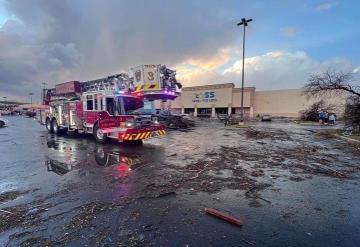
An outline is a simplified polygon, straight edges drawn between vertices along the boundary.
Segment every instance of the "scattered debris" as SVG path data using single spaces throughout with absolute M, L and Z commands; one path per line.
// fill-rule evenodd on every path
M 36 208 L 31 208 L 26 214 L 26 216 L 34 214 L 38 212 L 39 210 L 39 208 L 34 207 Z
M 238 226 L 242 226 L 242 222 L 239 220 L 231 216 L 214 209 L 210 208 L 205 208 L 205 212 L 208 214 L 224 220 L 230 223 Z
M 8 213 L 9 214 L 14 214 L 10 212 L 5 210 L 0 209 L 0 212 Z
M 151 231 L 155 229 L 153 225 L 154 224 L 151 224 L 143 226 L 143 230 L 146 231 Z
M 320 165 L 322 164 L 315 163 L 311 163 L 311 166 L 315 167 L 319 172 L 327 174 L 332 174 L 338 177 L 344 178 L 348 177 L 347 175 L 341 172 L 328 167 L 326 168 L 324 168 Z
M 279 130 L 267 129 L 263 131 L 264 130 L 256 130 L 252 128 L 247 128 L 245 133 L 248 139 L 264 139 L 269 138 L 273 140 L 277 140 L 286 141 L 292 140 L 290 136 L 284 131 L 283 130 Z
M 254 243 L 246 240 L 242 238 L 241 240 L 246 243 L 250 245 L 254 245 Z
M 157 198 L 165 197 L 168 196 L 175 195 L 177 194 L 173 191 L 169 191 L 171 192 L 165 192 L 160 194 L 155 197 Z
M 0 195 L 0 203 L 7 201 L 10 201 L 15 199 L 21 195 L 28 193 L 28 191 L 10 191 L 2 193 Z

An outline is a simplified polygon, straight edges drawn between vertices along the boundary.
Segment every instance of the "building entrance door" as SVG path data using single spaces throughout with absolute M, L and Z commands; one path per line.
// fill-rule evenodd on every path
M 197 111 L 198 109 L 197 116 L 199 117 L 208 118 L 212 117 L 211 116 L 212 109 L 210 108 L 198 108 Z

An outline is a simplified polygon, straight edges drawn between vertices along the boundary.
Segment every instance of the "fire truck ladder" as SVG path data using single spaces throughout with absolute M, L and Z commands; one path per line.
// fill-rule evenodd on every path
M 102 90 L 109 91 L 120 91 L 129 92 L 134 91 L 134 89 L 133 78 L 130 78 L 126 73 L 122 73 L 114 75 L 104 78 L 90 81 L 82 82 L 82 90 L 83 92 L 96 91 Z

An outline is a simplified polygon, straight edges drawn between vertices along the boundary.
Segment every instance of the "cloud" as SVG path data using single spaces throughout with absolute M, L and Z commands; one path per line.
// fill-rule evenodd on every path
M 211 57 L 199 58 L 192 58 L 185 62 L 187 63 L 194 66 L 200 67 L 200 68 L 209 70 L 216 69 L 222 66 L 228 62 L 229 62 L 231 56 L 233 52 L 231 48 L 223 48 L 218 50 L 218 51 L 215 55 Z
M 337 2 L 325 2 L 323 3 L 322 3 L 316 6 L 315 9 L 315 10 L 319 11 L 326 10 L 330 9 L 334 7 L 339 3 Z
M 281 29 L 281 33 L 285 36 L 290 37 L 294 37 L 296 35 L 297 31 L 295 27 L 286 27 Z
M 277 14 L 269 10 L 267 4 L 250 4 L 246 2 L 230 1 L 226 4 L 217 0 L 196 1 L 130 0 L 114 1 L 90 0 L 65 0 L 59 1 L 37 0 L 0 0 L 9 16 L 0 28 L 0 97 L 10 95 L 27 100 L 29 92 L 34 92 L 34 98 L 40 95 L 43 81 L 52 86 L 56 83 L 72 80 L 89 80 L 128 70 L 131 65 L 161 63 L 177 69 L 179 77 L 185 85 L 211 84 L 225 82 L 240 82 L 239 69 L 241 62 L 236 60 L 242 52 L 233 47 L 239 47 L 239 31 L 236 25 L 239 17 L 238 6 L 250 13 L 243 13 L 259 21 L 252 24 L 247 35 L 261 41 L 250 53 L 272 49 L 274 41 L 262 24 L 278 30 L 282 27 L 272 21 Z M 274 51 L 268 54 L 264 54 L 246 59 L 247 68 L 246 81 L 262 88 L 298 87 L 305 80 L 307 73 L 325 67 L 328 62 L 330 66 L 338 62 L 340 67 L 351 63 L 347 60 L 337 59 L 317 61 L 304 52 Z M 289 37 L 296 35 L 296 27 L 284 27 L 280 32 Z M 335 2 L 319 5 L 320 10 L 336 6 Z M 283 8 L 276 8 L 276 11 L 283 12 Z M 311 36 L 304 39 L 316 39 Z
M 15 0 L 9 1 L 5 0 L 3 5 L 8 13 L 17 18 L 6 21 L 0 28 L 0 90 L 2 94 L 17 95 L 23 98 L 27 98 L 28 92 L 33 91 L 39 97 L 43 82 L 47 82 L 50 87 L 56 83 L 71 80 L 84 80 L 93 79 L 128 70 L 132 66 L 149 63 L 160 63 L 172 66 L 183 61 L 188 61 L 193 64 L 204 68 L 213 69 L 227 60 L 228 55 L 226 50 L 219 51 L 219 47 L 226 47 L 233 41 L 237 34 L 232 30 L 237 27 L 228 24 L 234 22 L 233 15 L 234 10 L 224 7 L 218 0 L 210 0 L 205 3 L 196 1 L 164 1 L 160 0 L 146 1 L 141 0 L 117 1 L 81 0 L 75 1 L 67 0 L 59 1 L 37 0 L 29 1 Z
M 310 74 L 321 72 L 329 68 L 335 68 L 344 71 L 352 71 L 355 67 L 349 60 L 341 58 L 335 58 L 323 61 L 319 61 L 310 57 L 308 54 L 303 51 L 290 52 L 282 51 L 272 51 L 258 56 L 250 57 L 245 59 L 245 84 L 248 86 L 255 86 L 260 90 L 267 90 L 293 88 L 300 88 L 305 84 Z M 211 70 L 207 70 L 197 67 L 185 66 L 185 76 L 179 75 L 185 85 L 194 85 L 214 83 L 226 83 L 231 82 L 240 87 L 242 70 L 242 60 L 237 60 L 230 65 L 221 73 Z
M 214 70 L 211 70 L 195 66 L 190 65 L 185 63 L 180 64 L 176 65 L 177 77 L 185 87 L 186 86 L 204 85 L 220 83 L 224 82 L 224 78 L 221 74 Z

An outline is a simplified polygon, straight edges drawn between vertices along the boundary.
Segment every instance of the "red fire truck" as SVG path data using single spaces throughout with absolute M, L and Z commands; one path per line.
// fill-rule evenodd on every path
M 157 136 L 165 135 L 165 130 L 158 120 L 146 106 L 153 106 L 153 100 L 174 100 L 181 92 L 181 85 L 175 78 L 176 72 L 163 65 L 141 65 L 130 70 L 130 73 L 123 73 L 96 80 L 82 82 L 74 81 L 58 84 L 53 89 L 44 89 L 44 104 L 49 105 L 49 111 L 43 119 L 47 129 L 51 133 L 59 134 L 62 133 L 89 133 L 93 134 L 96 140 L 101 143 L 106 142 L 108 138 L 112 138 L 122 142 L 130 141 L 141 143 L 142 140 Z

